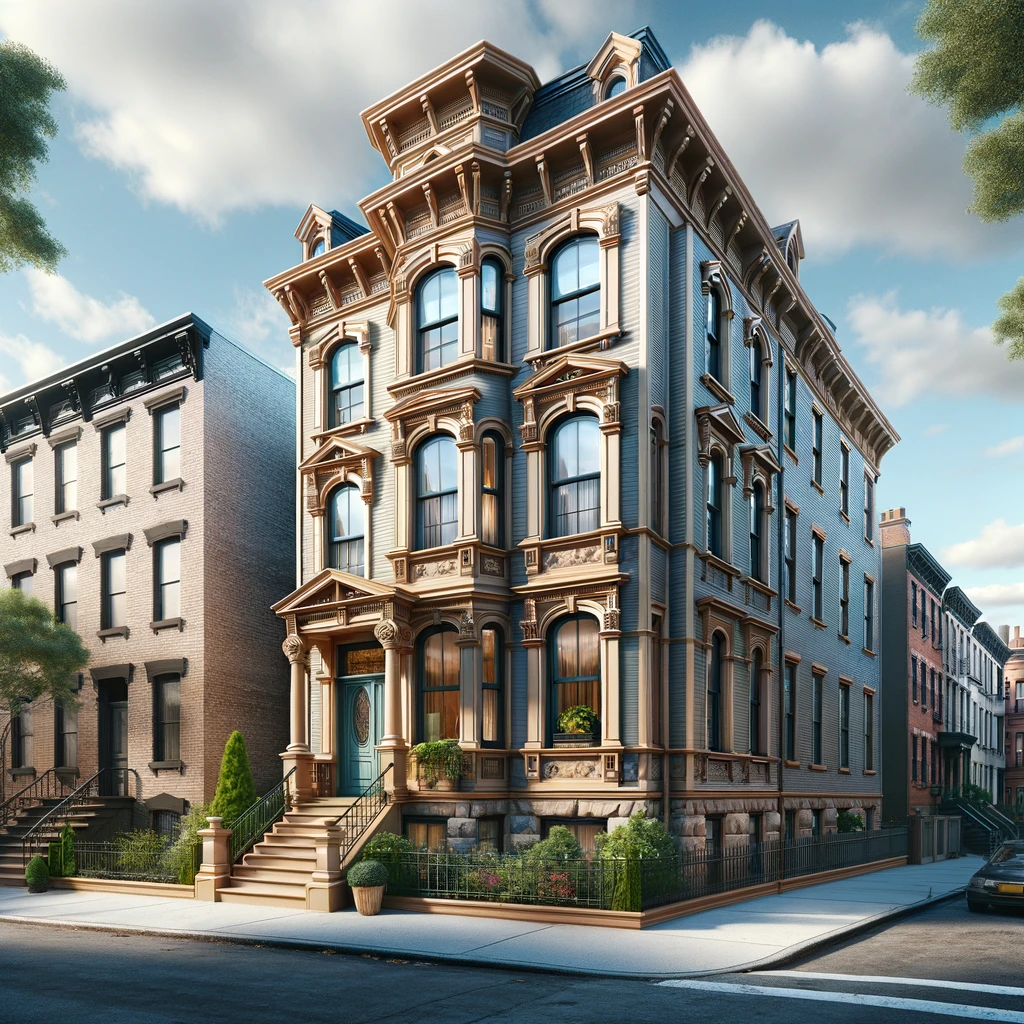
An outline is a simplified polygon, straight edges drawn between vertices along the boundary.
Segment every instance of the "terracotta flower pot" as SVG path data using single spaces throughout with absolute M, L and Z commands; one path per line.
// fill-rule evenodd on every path
M 381 909 L 385 886 L 353 886 L 352 890 L 357 911 L 363 916 L 373 916 L 378 915 Z

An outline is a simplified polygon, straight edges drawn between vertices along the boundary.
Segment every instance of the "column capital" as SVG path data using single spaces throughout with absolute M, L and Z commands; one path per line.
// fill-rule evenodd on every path
M 374 636 L 385 650 L 401 650 L 410 648 L 412 644 L 412 629 L 391 619 L 382 619 L 374 628 Z
M 291 665 L 299 664 L 304 665 L 307 660 L 307 649 L 301 638 L 295 634 L 291 634 L 282 642 L 282 650 Z

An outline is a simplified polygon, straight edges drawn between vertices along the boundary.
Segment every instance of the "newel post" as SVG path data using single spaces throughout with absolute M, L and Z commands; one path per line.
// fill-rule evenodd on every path
M 209 817 L 207 829 L 199 830 L 197 834 L 202 838 L 202 864 L 194 880 L 195 899 L 207 901 L 220 901 L 220 890 L 229 884 L 231 869 L 231 829 L 222 828 L 222 817 Z

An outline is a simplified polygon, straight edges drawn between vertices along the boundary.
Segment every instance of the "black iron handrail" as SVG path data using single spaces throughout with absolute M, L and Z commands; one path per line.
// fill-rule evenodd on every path
M 287 784 L 296 771 L 294 766 L 278 784 L 230 823 L 224 823 L 224 827 L 231 829 L 231 859 L 233 863 L 239 860 L 272 825 L 283 816 L 286 800 Z
M 16 793 L 0 806 L 0 827 L 5 826 L 17 816 L 18 812 L 27 807 L 59 795 L 63 796 L 68 786 L 55 768 L 50 768 Z
M 373 782 L 369 785 L 349 808 L 334 822 L 335 826 L 343 830 L 340 848 L 340 861 L 343 865 L 345 860 L 359 839 L 387 804 L 388 800 L 387 792 L 384 786 L 384 781 L 394 764 L 388 764 Z
M 13 724 L 13 716 L 9 715 L 8 719 L 0 734 L 0 804 L 6 803 L 7 754 L 7 750 L 9 738 Z
M 101 782 L 111 778 L 118 780 L 115 788 L 123 788 L 123 792 L 115 795 L 131 796 L 128 776 L 135 776 L 135 800 L 140 800 L 142 791 L 140 778 L 136 770 L 129 768 L 102 768 L 58 804 L 37 820 L 24 836 L 22 840 L 23 863 L 27 863 L 31 851 L 43 846 L 43 835 L 51 834 L 59 822 L 63 824 L 70 816 L 74 809 L 100 796 Z

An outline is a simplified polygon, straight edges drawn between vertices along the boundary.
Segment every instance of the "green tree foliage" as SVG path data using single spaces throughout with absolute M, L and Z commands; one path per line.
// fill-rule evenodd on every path
M 963 165 L 974 184 L 974 198 L 970 210 L 985 222 L 1003 222 L 1024 212 L 1024 0 L 928 0 L 916 27 L 920 38 L 935 45 L 917 58 L 911 89 L 920 96 L 947 109 L 951 125 L 956 131 L 973 133 Z M 999 300 L 1000 315 L 992 325 L 996 342 L 1007 345 L 1009 358 L 1024 359 L 1024 276 L 1013 289 Z
M 861 815 L 850 812 L 849 810 L 842 809 L 837 812 L 837 831 L 840 833 L 849 833 L 863 831 L 864 827 Z
M 50 876 L 46 861 L 42 856 L 36 855 L 29 861 L 25 873 L 26 883 L 30 892 L 43 892 L 47 891 Z
M 209 809 L 209 815 L 223 818 L 225 827 L 229 827 L 234 820 L 257 801 L 257 796 L 244 739 L 241 733 L 236 730 L 228 737 L 223 756 L 216 791 Z
M 526 858 L 529 862 L 579 860 L 582 856 L 582 849 L 576 837 L 566 826 L 554 825 L 550 829 L 547 838 L 531 845 L 526 852 Z
M 641 812 L 637 812 L 630 818 L 625 826 L 618 826 L 610 833 L 600 833 L 594 838 L 599 856 L 603 859 L 645 859 L 670 858 L 676 856 L 676 846 L 672 836 L 667 833 L 661 820 L 647 817 Z
M 39 600 L 26 595 L 16 588 L 5 588 L 0 591 L 0 707 L 15 715 L 24 703 L 47 697 L 66 707 L 76 707 L 77 675 L 87 664 L 88 654 L 78 634 L 68 626 L 56 620 L 52 612 Z
M 66 81 L 53 66 L 22 44 L 0 40 L 0 271 L 5 273 L 29 263 L 51 272 L 66 252 L 63 246 L 51 236 L 39 211 L 24 195 L 35 184 L 37 164 L 48 159 L 48 140 L 56 135 L 58 125 L 48 108 L 51 93 L 66 89 Z

